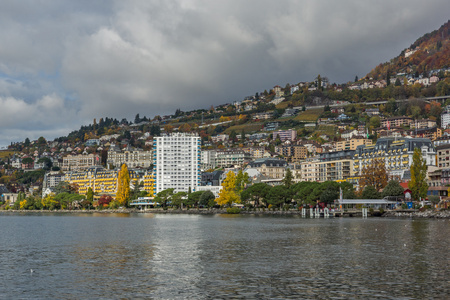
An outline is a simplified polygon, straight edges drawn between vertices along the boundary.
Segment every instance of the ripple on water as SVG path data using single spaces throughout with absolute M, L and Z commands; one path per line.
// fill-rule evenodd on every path
M 355 219 L 303 219 L 295 217 L 263 217 L 241 216 L 226 218 L 210 216 L 184 216 L 168 215 L 149 218 L 139 217 L 84 217 L 55 215 L 51 216 L 1 216 L 0 223 L 3 233 L 0 237 L 0 257 L 2 264 L 2 284 L 0 288 L 0 298 L 20 298 L 24 299 L 47 298 L 71 299 L 76 298 L 88 298 L 223 299 L 346 299 L 350 298 L 369 299 L 401 299 L 446 298 L 448 290 L 448 260 L 449 232 L 448 222 L 432 220 Z

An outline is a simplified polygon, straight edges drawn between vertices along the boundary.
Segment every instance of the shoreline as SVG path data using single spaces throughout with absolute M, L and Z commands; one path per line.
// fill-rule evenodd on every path
M 116 209 L 112 210 L 106 209 L 104 210 L 0 210 L 0 215 L 4 213 L 19 214 L 29 213 L 34 214 L 46 214 L 50 213 L 73 214 L 79 213 L 84 214 L 92 214 L 96 213 L 103 214 L 113 214 L 115 213 L 130 214 L 178 214 L 207 215 L 228 214 L 226 209 L 213 209 L 209 210 L 201 209 L 200 210 L 196 209 L 182 210 L 178 209 L 174 210 L 168 209 L 169 210 L 157 209 L 146 210 L 130 209 Z M 371 217 L 396 218 L 430 219 L 450 219 L 450 210 L 427 210 L 422 212 L 417 210 L 404 210 L 400 211 L 387 211 L 381 216 L 368 216 Z M 301 216 L 301 211 L 296 210 L 282 211 L 272 211 L 268 210 L 262 211 L 251 211 L 243 210 L 238 214 L 251 215 L 297 215 Z

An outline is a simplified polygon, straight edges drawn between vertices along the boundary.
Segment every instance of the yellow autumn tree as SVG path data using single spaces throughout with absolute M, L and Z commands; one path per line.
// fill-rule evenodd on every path
M 54 193 L 50 193 L 43 198 L 41 200 L 42 207 L 45 209 L 54 209 L 57 205 L 58 207 L 58 202 L 59 201 L 55 200 L 55 195 Z
M 27 200 L 25 199 L 21 201 L 20 202 L 20 208 L 21 210 L 25 209 L 25 207 L 27 204 Z
M 168 133 L 171 133 L 173 131 L 174 127 L 172 125 L 168 124 L 164 126 L 164 131 Z
M 128 201 L 130 197 L 130 178 L 128 169 L 126 164 L 122 164 L 121 168 L 118 174 L 117 191 L 116 196 L 116 200 L 120 206 L 126 206 Z
M 181 132 L 190 132 L 191 128 L 191 126 L 187 123 L 183 123 L 185 124 L 180 125 L 178 129 L 180 133 Z
M 222 183 L 222 187 L 223 187 L 219 193 L 219 196 L 216 201 L 220 206 L 224 206 L 226 205 L 230 206 L 234 203 L 240 203 L 240 199 L 237 193 L 236 192 L 236 176 L 233 171 L 229 171 L 225 179 Z

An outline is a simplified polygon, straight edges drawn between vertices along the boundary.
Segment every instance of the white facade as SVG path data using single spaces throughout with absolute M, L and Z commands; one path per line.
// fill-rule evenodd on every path
M 198 186 L 197 192 L 198 191 L 211 191 L 217 199 L 219 196 L 219 192 L 224 188 L 220 185 L 221 186 Z
M 445 129 L 450 123 L 450 113 L 448 112 L 446 112 L 441 115 L 441 127 Z
M 57 186 L 60 182 L 65 181 L 65 174 L 59 172 L 53 171 L 52 172 L 46 173 L 44 176 L 43 185 L 43 189 L 48 188 L 52 188 Z
M 214 150 L 207 150 L 201 152 L 201 167 L 203 170 L 214 169 L 216 166 L 216 151 Z
M 156 183 L 156 193 L 170 188 L 174 188 L 176 193 L 181 191 L 188 192 L 190 187 L 192 192 L 197 191 L 197 188 L 200 184 L 200 150 L 201 144 L 199 135 L 181 133 L 172 134 L 154 138 L 153 148 L 154 176 Z

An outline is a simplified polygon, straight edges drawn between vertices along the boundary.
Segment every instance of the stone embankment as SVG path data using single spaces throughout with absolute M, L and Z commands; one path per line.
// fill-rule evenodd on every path
M 411 218 L 429 218 L 446 219 L 450 219 L 450 210 L 428 210 L 422 211 L 412 210 L 410 211 L 404 210 L 400 211 L 388 211 L 383 214 L 383 217 L 390 217 Z

